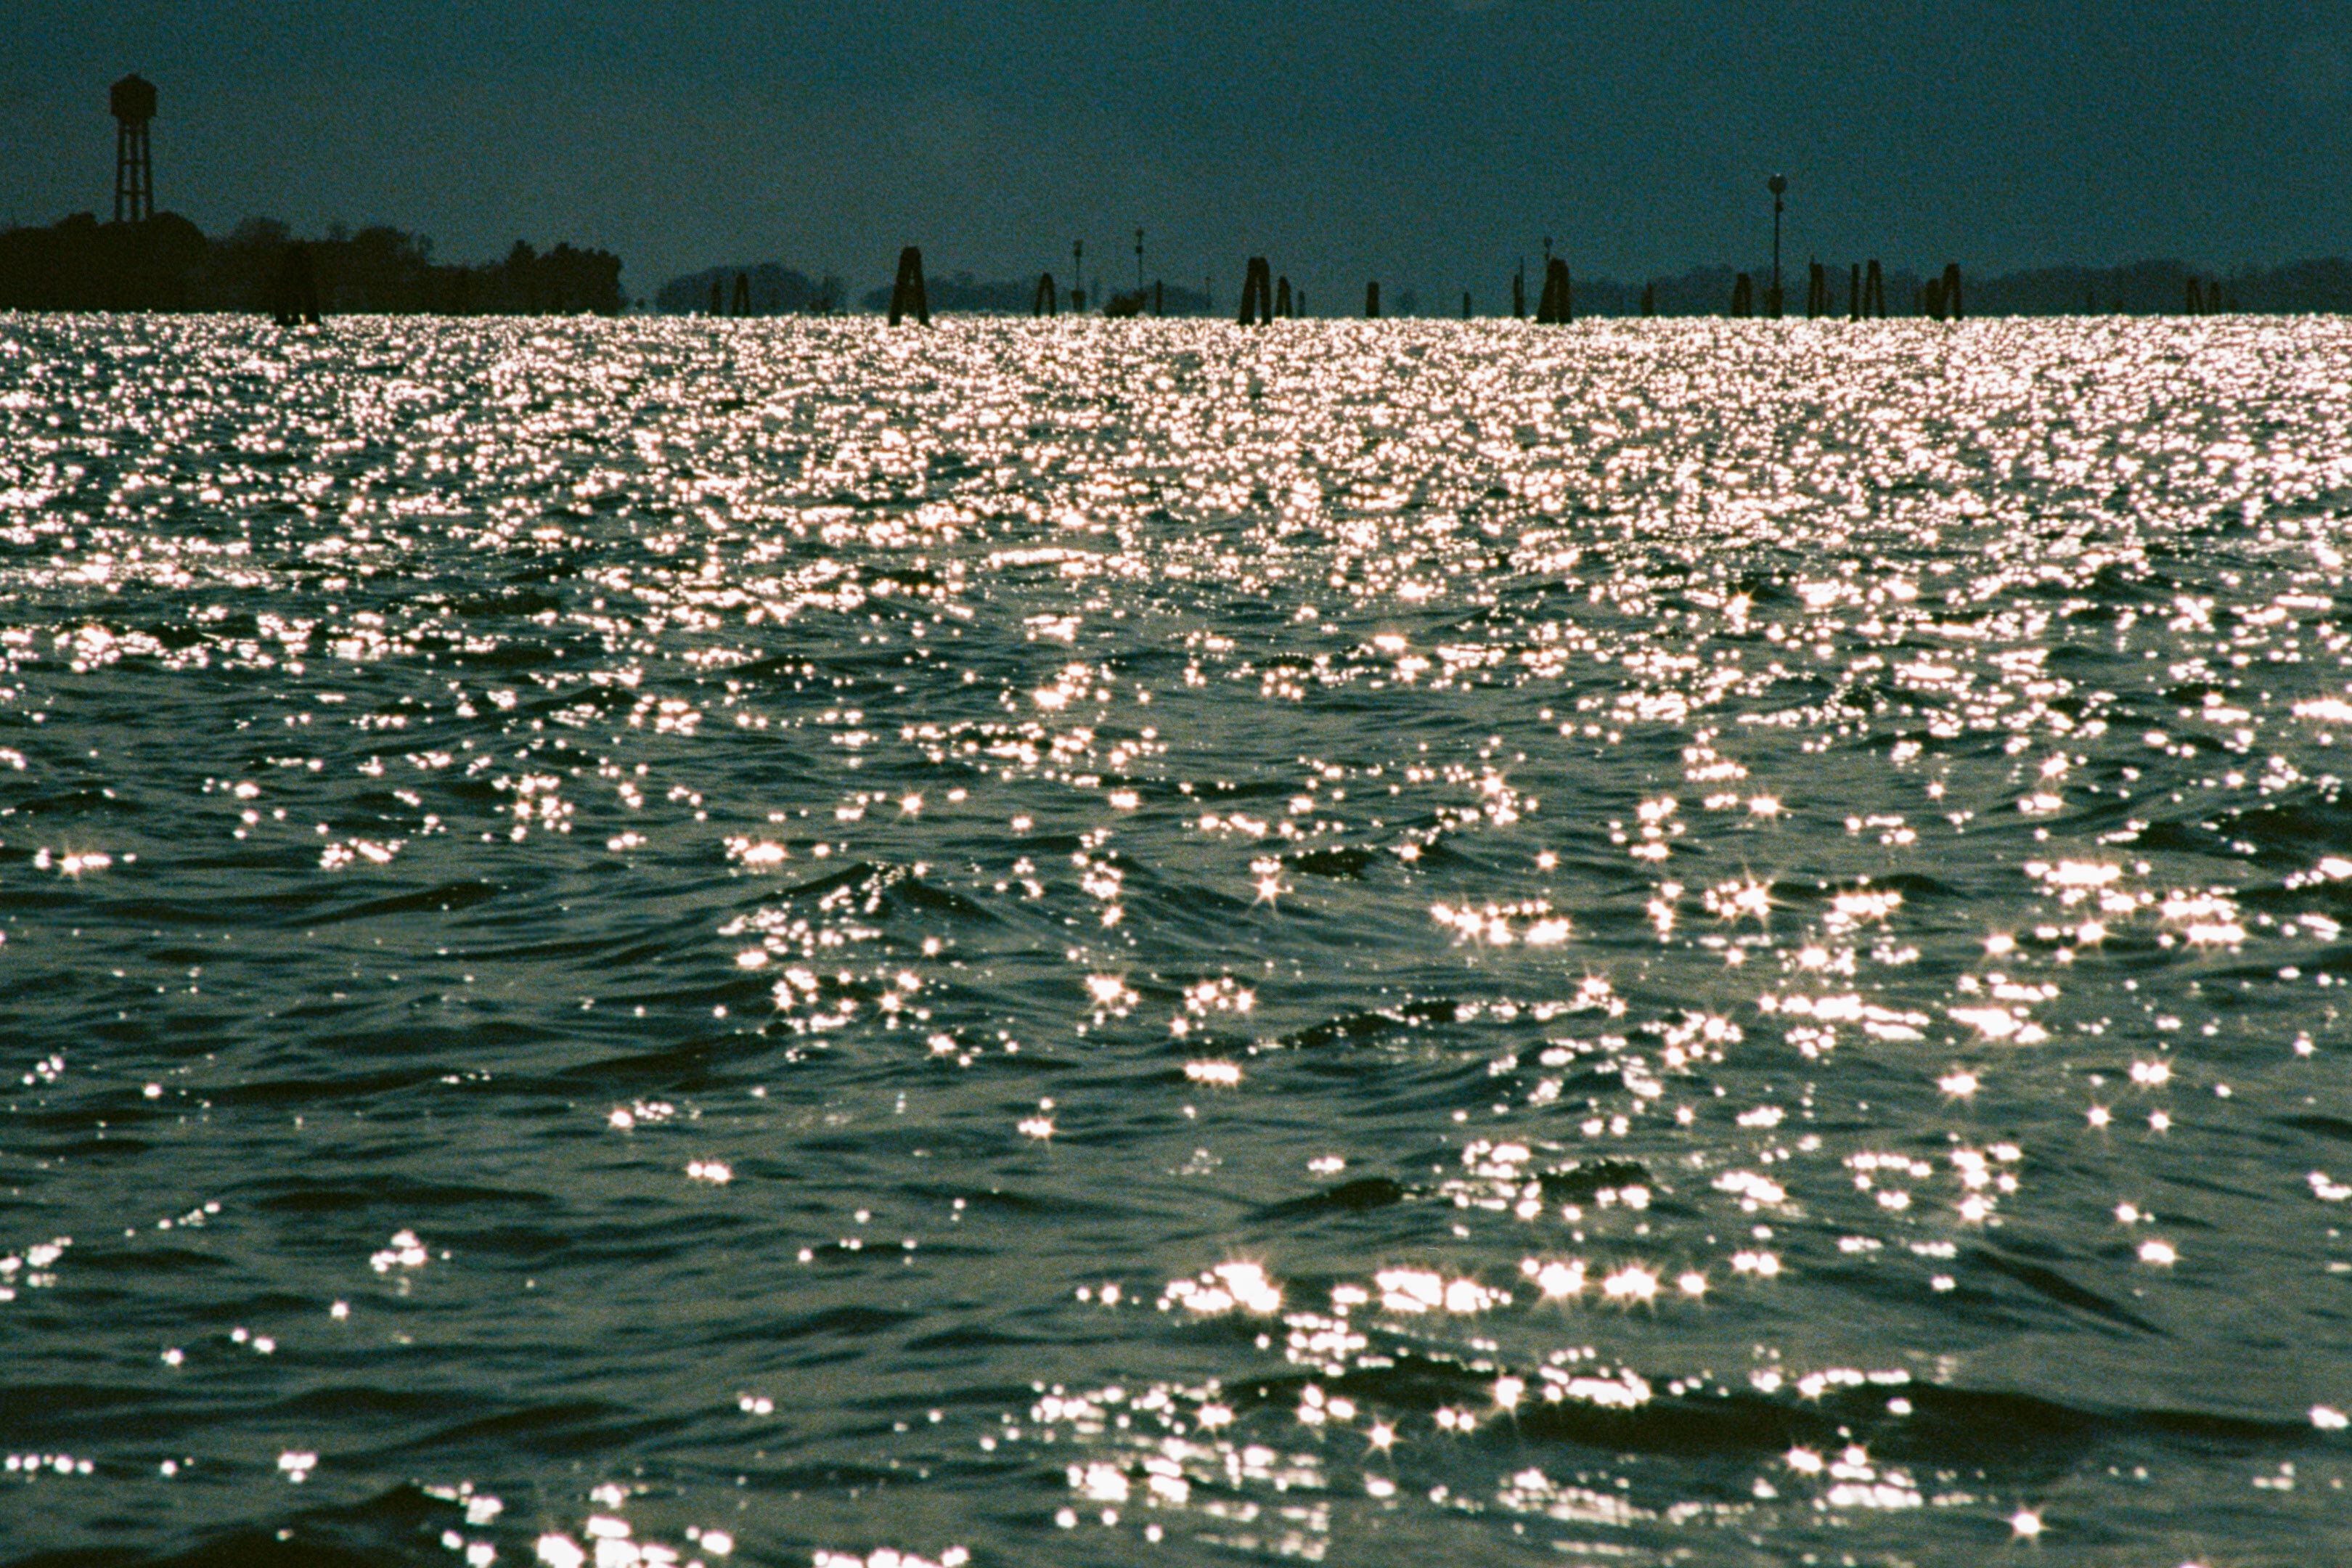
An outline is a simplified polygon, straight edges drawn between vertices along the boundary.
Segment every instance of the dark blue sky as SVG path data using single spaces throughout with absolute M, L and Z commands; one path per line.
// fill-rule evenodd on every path
M 864 283 L 886 279 L 899 244 L 921 243 L 934 265 L 1002 277 L 1066 266 L 1072 237 L 1131 278 L 1131 229 L 1145 226 L 1152 271 L 1234 289 L 1253 250 L 1334 301 L 1373 275 L 1436 301 L 1466 286 L 1498 300 L 1514 258 L 1556 236 L 1580 271 L 1633 278 L 1767 252 L 1770 169 L 1790 174 L 1790 253 L 1979 268 L 2172 256 L 2209 268 L 2352 251 L 2352 0 L 1826 0 L 1772 5 L 1733 0 L 1143 0 L 1142 4 L 668 0 L 360 5 L 348 0 L 8 0 L 0 8 L 0 220 L 39 221 L 110 204 L 112 140 L 105 86 L 133 68 L 159 83 L 163 109 L 153 131 L 159 202 L 214 231 L 261 213 L 306 227 L 383 220 L 436 236 L 444 258 L 488 258 L 520 236 L 604 245 L 622 254 L 633 294 L 689 267 L 771 257 Z

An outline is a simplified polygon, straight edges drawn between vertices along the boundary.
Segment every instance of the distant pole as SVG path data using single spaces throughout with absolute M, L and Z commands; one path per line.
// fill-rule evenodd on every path
M 1136 258 L 1138 291 L 1141 291 L 1144 286 L 1144 230 L 1139 226 L 1135 231 L 1135 241 L 1134 249 Z
M 1768 188 L 1774 197 L 1773 239 L 1773 280 L 1768 304 L 1768 316 L 1778 320 L 1782 313 L 1781 252 L 1782 215 L 1788 182 L 1783 174 L 1776 173 L 1768 180 Z
M 1084 247 L 1082 239 L 1074 241 L 1073 250 L 1074 254 L 1072 303 L 1074 312 L 1084 313 L 1086 299 L 1084 285 L 1083 257 Z

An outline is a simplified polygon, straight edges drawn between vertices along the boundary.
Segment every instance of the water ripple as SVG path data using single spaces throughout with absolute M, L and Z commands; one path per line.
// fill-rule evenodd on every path
M 1232 1561 L 1974 1562 L 2021 1544 L 2060 1563 L 2300 1561 L 2347 1529 L 2352 1104 L 2342 1083 L 2352 830 L 2335 760 L 2352 730 L 2342 536 L 2352 508 L 2352 338 L 2333 320 L 1778 323 L 948 322 L 924 335 L 849 321 L 341 321 L 321 333 L 216 318 L 0 318 L 0 964 L 12 1025 L 0 1219 L 0 1556 L 11 1562 L 945 1564 Z

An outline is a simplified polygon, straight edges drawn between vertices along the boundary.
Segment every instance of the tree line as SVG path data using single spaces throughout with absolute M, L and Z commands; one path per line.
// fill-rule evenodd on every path
M 470 265 L 436 262 L 431 239 L 382 225 L 352 232 L 334 225 L 322 238 L 297 240 L 285 224 L 268 218 L 248 219 L 222 238 L 208 237 L 186 218 L 165 213 L 138 224 L 100 224 L 92 214 L 76 214 L 52 226 L 0 230 L 0 310 L 67 310 L 265 311 L 271 310 L 292 247 L 307 253 L 324 308 L 331 313 L 454 314 L 617 314 L 622 307 L 620 258 L 608 252 L 561 245 L 542 253 L 520 239 L 500 261 Z

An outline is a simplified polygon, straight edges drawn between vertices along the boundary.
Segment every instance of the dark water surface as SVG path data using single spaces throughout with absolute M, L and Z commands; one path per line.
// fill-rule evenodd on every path
M 0 318 L 0 1560 L 22 1563 L 2317 1563 L 2350 1552 L 2352 806 L 2338 772 L 2352 740 L 2352 330 L 2335 320 L 1925 324 L 1045 324 L 343 322 L 301 336 L 240 320 Z

